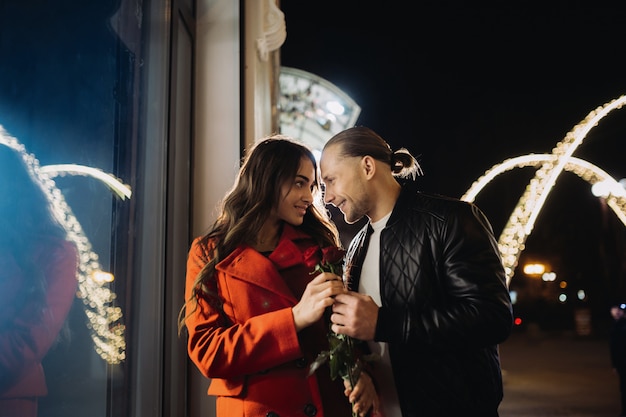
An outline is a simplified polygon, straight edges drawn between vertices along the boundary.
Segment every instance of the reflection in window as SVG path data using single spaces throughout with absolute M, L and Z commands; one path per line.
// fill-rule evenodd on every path
M 3 220 L 1 233 L 0 284 L 3 304 L 0 308 L 0 378 L 0 415 L 37 416 L 37 397 L 45 395 L 48 390 L 41 364 L 49 349 L 71 339 L 71 331 L 66 321 L 74 296 L 81 298 L 94 349 L 100 357 L 110 364 L 118 364 L 125 359 L 125 329 L 121 307 L 115 306 L 116 294 L 108 286 L 114 279 L 113 274 L 103 271 L 98 258 L 81 226 L 52 178 L 61 175 L 86 175 L 101 181 L 121 199 L 130 198 L 131 188 L 113 176 L 95 168 L 72 164 L 41 166 L 35 156 L 28 153 L 23 145 L 0 126 L 0 190 L 3 194 L 0 216 Z M 61 242 L 71 243 L 67 248 Z

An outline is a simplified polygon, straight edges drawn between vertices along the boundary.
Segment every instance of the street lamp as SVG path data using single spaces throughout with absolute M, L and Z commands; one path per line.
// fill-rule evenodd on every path
M 540 276 L 545 273 L 546 269 L 546 265 L 542 263 L 528 263 L 524 265 L 523 271 L 526 275 L 536 277 Z

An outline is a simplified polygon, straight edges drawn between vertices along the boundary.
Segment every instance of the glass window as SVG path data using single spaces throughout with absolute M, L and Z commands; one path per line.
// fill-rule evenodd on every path
M 184 379 L 185 367 L 171 365 L 179 355 L 184 366 L 185 356 L 176 350 L 181 343 L 175 332 L 175 319 L 183 297 L 176 289 L 165 292 L 186 253 L 188 218 L 188 189 L 170 192 L 167 185 L 188 186 L 192 117 L 170 112 L 171 104 L 190 110 L 193 31 L 183 31 L 163 13 L 172 1 L 84 0 L 1 0 L 0 9 L 0 187 L 1 192 L 0 253 L 0 417 L 8 415 L 58 417 L 159 415 L 163 407 L 184 407 L 184 384 L 169 384 Z M 170 43 L 171 33 L 183 33 L 177 42 Z M 174 233 L 168 225 L 176 226 L 175 248 L 169 236 Z M 176 160 L 167 161 L 176 148 Z M 55 221 L 61 225 L 62 235 L 54 225 Z M 191 8 L 192 0 L 180 3 Z

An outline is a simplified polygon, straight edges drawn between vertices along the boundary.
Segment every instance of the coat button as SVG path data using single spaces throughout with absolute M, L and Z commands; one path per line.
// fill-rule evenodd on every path
M 296 367 L 298 368 L 302 368 L 306 367 L 307 363 L 307 361 L 305 357 L 300 357 L 296 362 Z
M 279 415 L 275 412 L 271 411 L 266 414 L 266 417 L 279 417 Z
M 304 408 L 304 410 L 303 410 L 306 416 L 311 417 L 315 416 L 317 413 L 317 409 L 314 405 L 309 403 Z

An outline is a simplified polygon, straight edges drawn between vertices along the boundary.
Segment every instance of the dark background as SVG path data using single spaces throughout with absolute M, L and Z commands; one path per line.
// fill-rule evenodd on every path
M 457 1 L 385 2 L 362 0 L 326 0 L 311 2 L 280 0 L 287 27 L 287 38 L 281 49 L 281 64 L 317 74 L 348 93 L 362 108 L 357 124 L 374 128 L 395 149 L 406 146 L 418 159 L 426 175 L 419 180 L 423 191 L 460 197 L 486 170 L 508 158 L 531 153 L 547 153 L 595 108 L 626 94 L 625 56 L 626 48 L 626 16 L 620 3 L 571 1 L 486 3 Z M 625 228 L 610 209 L 591 194 L 590 185 L 572 173 L 565 172 L 559 178 L 526 243 L 522 257 L 535 257 L 551 262 L 559 277 L 571 283 L 571 288 L 585 288 L 589 295 L 587 302 L 604 318 L 609 304 L 626 297 L 623 283 L 626 279 Z M 591 162 L 617 179 L 626 178 L 626 113 L 615 109 L 591 131 L 573 155 Z M 497 237 L 535 170 L 526 168 L 513 170 L 492 181 L 475 200 L 493 223 Z M 521 279 L 518 272 L 511 283 Z

